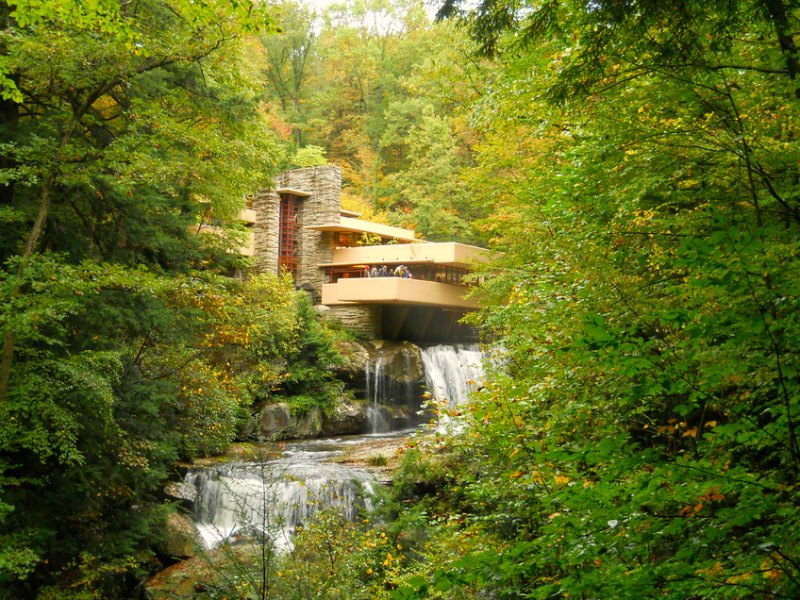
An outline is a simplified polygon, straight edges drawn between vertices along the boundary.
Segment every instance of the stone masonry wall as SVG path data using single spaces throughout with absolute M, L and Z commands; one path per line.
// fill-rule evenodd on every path
M 302 201 L 301 226 L 306 227 L 339 222 L 341 207 L 341 170 L 333 165 L 321 167 L 311 167 L 289 171 L 279 176 L 277 183 L 278 187 L 288 187 L 312 194 Z M 303 229 L 301 233 L 300 252 L 301 259 L 298 270 L 296 285 L 311 292 L 316 303 L 320 301 L 322 284 L 328 282 L 324 273 L 317 265 L 331 262 L 333 258 L 332 233 Z
M 273 190 L 261 190 L 253 201 L 257 217 L 254 228 L 256 264 L 256 271 L 278 273 L 278 251 L 280 207 L 280 196 L 274 189 L 289 188 L 311 194 L 302 200 L 299 218 L 301 228 L 298 249 L 300 259 L 296 283 L 297 287 L 308 290 L 316 302 L 320 300 L 322 283 L 327 283 L 324 272 L 319 269 L 318 264 L 331 262 L 333 257 L 332 233 L 308 230 L 304 227 L 338 222 L 340 212 L 341 170 L 333 165 L 298 169 L 283 173 L 275 177 Z
M 279 206 L 280 208 L 280 200 L 278 194 L 271 190 L 260 190 L 256 195 L 253 202 L 253 208 L 256 214 L 256 221 L 253 227 L 255 250 L 255 271 L 262 273 L 278 273 Z
M 296 282 L 296 286 L 309 292 L 315 303 L 320 303 L 322 285 L 328 282 L 325 273 L 317 265 L 333 262 L 333 248 L 332 233 L 309 230 L 305 227 L 339 222 L 341 207 L 341 170 L 333 165 L 298 169 L 282 173 L 273 180 L 273 190 L 261 190 L 254 199 L 253 207 L 256 213 L 256 222 L 254 226 L 255 250 L 255 267 L 258 272 L 277 273 L 279 260 L 280 197 L 275 189 L 288 188 L 311 194 L 302 200 L 299 220 L 301 227 L 298 252 L 300 257 Z M 367 339 L 375 339 L 381 337 L 381 306 L 333 306 L 324 315 L 335 318 Z
M 382 336 L 382 329 L 381 324 L 382 316 L 381 306 L 375 305 L 337 305 L 330 307 L 330 310 L 323 313 L 326 318 L 334 318 L 340 321 L 344 325 L 365 339 L 380 339 Z

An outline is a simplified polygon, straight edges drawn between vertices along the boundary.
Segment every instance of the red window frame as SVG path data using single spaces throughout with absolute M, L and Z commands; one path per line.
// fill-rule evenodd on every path
M 278 273 L 289 272 L 294 279 L 298 278 L 299 258 L 298 254 L 300 241 L 301 223 L 301 201 L 299 197 L 288 195 L 282 195 L 280 205 L 280 217 L 278 259 Z

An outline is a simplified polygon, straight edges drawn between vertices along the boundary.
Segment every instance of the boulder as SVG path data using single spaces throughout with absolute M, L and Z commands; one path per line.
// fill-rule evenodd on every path
M 380 364 L 383 375 L 399 383 L 412 383 L 424 381 L 424 366 L 421 359 L 420 348 L 411 342 L 392 342 L 381 340 L 373 340 L 369 345 L 369 362 L 373 365 Z
M 261 410 L 257 418 L 255 429 L 252 433 L 257 439 L 274 441 L 288 439 L 299 439 L 315 437 L 322 433 L 323 425 L 323 412 L 318 406 L 298 415 L 293 415 L 289 406 L 283 403 L 265 405 Z
M 177 503 L 185 509 L 191 511 L 197 496 L 197 491 L 194 486 L 183 481 L 174 481 L 165 485 L 163 489 L 165 498 L 172 502 Z
M 194 523 L 191 518 L 186 515 L 179 513 L 173 513 L 168 516 L 166 529 L 163 541 L 158 550 L 161 554 L 176 559 L 185 559 L 195 556 L 199 545 L 199 541 L 197 532 Z
M 260 547 L 253 545 L 243 545 L 204 552 L 181 562 L 177 563 L 158 573 L 144 584 L 142 596 L 147 600 L 190 600 L 198 597 L 198 592 L 221 585 L 229 584 L 232 578 L 241 568 L 252 569 L 262 555 Z
M 330 414 L 326 414 L 322 426 L 322 434 L 329 436 L 356 434 L 362 433 L 366 429 L 367 415 L 367 410 L 366 403 L 343 400 Z
M 297 418 L 292 415 L 288 404 L 279 403 L 264 405 L 259 414 L 255 434 L 260 439 L 278 440 L 292 437 L 297 427 Z
M 366 365 L 370 358 L 369 350 L 363 345 L 354 341 L 341 341 L 336 343 L 336 348 L 344 360 L 344 365 L 338 368 L 342 371 L 350 373 L 365 372 Z
M 320 407 L 314 407 L 296 418 L 296 423 L 293 437 L 298 438 L 307 438 L 316 437 L 322 433 L 323 427 L 323 413 Z

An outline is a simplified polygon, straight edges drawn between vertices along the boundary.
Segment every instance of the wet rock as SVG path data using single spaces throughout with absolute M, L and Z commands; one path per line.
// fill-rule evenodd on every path
M 361 402 L 342 401 L 330 414 L 326 414 L 323 424 L 322 431 L 323 435 L 332 436 L 340 435 L 357 434 L 365 430 L 367 418 L 367 409 L 365 403 Z
M 203 553 L 173 565 L 157 574 L 145 583 L 143 593 L 144 600 L 189 600 L 197 598 L 199 593 L 230 581 L 231 577 L 237 570 L 254 566 L 260 556 L 260 548 L 256 546 L 239 546 Z
M 317 407 L 298 415 L 293 415 L 290 408 L 286 403 L 265 405 L 261 410 L 256 421 L 255 430 L 251 433 L 258 439 L 275 441 L 289 439 L 299 439 L 315 437 L 321 434 L 323 427 L 323 414 L 321 409 Z
M 167 484 L 164 488 L 164 493 L 167 499 L 174 501 L 187 508 L 191 508 L 196 498 L 197 492 L 194 486 L 189 485 L 182 481 L 179 482 L 175 481 Z
M 344 341 L 336 343 L 336 348 L 344 360 L 344 365 L 338 369 L 351 374 L 365 371 L 367 363 L 370 357 L 369 352 L 365 346 L 357 342 L 351 341 Z
M 291 437 L 297 426 L 297 419 L 291 414 L 291 410 L 287 404 L 280 403 L 265 405 L 260 411 L 257 422 L 256 436 L 260 439 L 277 440 Z
M 381 340 L 374 340 L 369 343 L 369 360 L 372 365 L 381 364 L 383 375 L 399 383 L 405 383 L 418 382 L 424 380 L 424 367 L 420 353 L 420 348 L 411 342 L 392 342 Z
M 293 437 L 300 438 L 306 438 L 315 437 L 321 434 L 323 429 L 323 414 L 321 408 L 317 407 L 309 410 L 298 417 Z
M 194 524 L 191 518 L 183 514 L 177 513 L 173 513 L 168 516 L 166 529 L 162 545 L 158 549 L 160 553 L 171 558 L 184 559 L 194 556 L 197 552 L 199 542 L 197 532 Z

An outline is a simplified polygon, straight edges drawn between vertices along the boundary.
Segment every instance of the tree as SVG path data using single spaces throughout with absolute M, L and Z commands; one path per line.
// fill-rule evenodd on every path
M 458 183 L 458 175 L 465 166 L 465 160 L 459 155 L 457 141 L 446 119 L 435 114 L 431 105 L 418 102 L 410 102 L 404 106 L 400 102 L 391 104 L 387 111 L 387 120 L 390 124 L 381 140 L 387 146 L 393 142 L 404 145 L 402 155 L 406 157 L 407 165 L 400 170 L 385 175 L 378 188 L 379 204 L 394 216 L 394 221 L 399 225 L 417 229 L 426 239 L 446 241 L 454 238 L 464 242 L 474 241 L 477 236 L 471 229 L 470 221 L 475 215 L 474 207 L 468 202 L 465 188 Z M 401 112 L 408 121 L 398 123 L 396 115 Z
M 3 305 L 0 320 L 5 345 L 0 363 L 0 410 L 2 414 L 2 590 L 13 596 L 59 594 L 62 587 L 90 597 L 123 595 L 136 575 L 153 564 L 151 544 L 164 512 L 157 489 L 178 453 L 217 451 L 233 435 L 241 408 L 224 382 L 212 387 L 201 410 L 194 410 L 180 385 L 188 367 L 211 370 L 213 362 L 198 360 L 198 336 L 207 333 L 208 321 L 178 290 L 193 298 L 191 269 L 235 266 L 236 231 L 222 237 L 193 235 L 203 215 L 230 220 L 240 211 L 243 195 L 275 165 L 277 153 L 252 89 L 238 68 L 238 39 L 270 24 L 264 8 L 243 3 L 140 2 L 134 5 L 100 1 L 87 7 L 21 2 L 5 5 L 1 79 L 4 93 L 0 254 Z M 204 417 L 221 426 L 203 439 L 190 439 L 190 431 L 203 431 Z
M 212 118 L 201 119 L 213 106 L 231 124 L 243 99 L 224 87 L 237 81 L 219 70 L 216 80 L 203 79 L 203 65 L 247 23 L 255 23 L 257 11 L 251 18 L 235 9 L 217 15 L 213 6 L 200 9 L 179 3 L 174 6 L 142 6 L 130 15 L 125 7 L 80 16 L 40 13 L 21 5 L 9 15 L 19 26 L 7 41 L 7 64 L 12 64 L 20 112 L 4 125 L 10 143 L 5 148 L 5 159 L 16 167 L 4 170 L 10 206 L 3 207 L 17 226 L 7 234 L 4 257 L 19 252 L 18 277 L 22 278 L 28 261 L 40 245 L 42 237 L 53 236 L 61 219 L 77 219 L 89 239 L 82 241 L 102 254 L 149 245 L 142 258 L 159 263 L 162 239 L 143 231 L 126 231 L 125 214 L 140 207 L 129 200 L 136 194 L 150 200 L 149 209 L 171 219 L 173 236 L 189 225 L 200 198 L 216 198 L 221 216 L 235 209 L 218 201 L 226 196 L 217 184 L 233 180 L 210 177 L 223 153 L 226 131 Z M 6 330 L 0 368 L 0 397 L 5 396 L 13 356 L 15 332 Z M 265 159 L 264 147 L 236 142 L 243 157 Z M 111 239 L 104 238 L 98 228 L 111 220 Z M 36 35 L 29 35 L 24 27 L 37 24 Z M 185 169 L 191 155 L 194 168 Z M 215 35 L 202 35 L 216 26 Z M 128 237 L 139 232 L 145 239 Z M 165 198 L 176 199 L 165 205 Z
M 315 15 L 302 6 L 291 3 L 283 3 L 276 15 L 282 29 L 278 34 L 261 35 L 259 39 L 267 62 L 263 68 L 268 82 L 267 93 L 279 101 L 281 112 L 292 125 L 293 131 L 292 135 L 294 144 L 298 149 L 303 145 L 306 122 L 313 111 L 309 106 L 311 94 L 308 83 L 316 68 L 319 57 L 316 51 L 317 35 L 314 26 Z
M 323 165 L 327 164 L 327 160 L 325 156 L 325 151 L 322 147 L 313 145 L 304 147 L 298 150 L 294 155 L 291 162 L 297 167 L 303 167 Z
M 520 12 L 510 3 L 483 3 L 473 24 L 486 49 L 502 59 L 504 75 L 490 86 L 474 117 L 479 137 L 474 187 L 495 193 L 497 211 L 483 223 L 503 252 L 484 288 L 487 309 L 475 317 L 508 350 L 506 371 L 494 375 L 469 409 L 469 427 L 451 442 L 457 468 L 452 487 L 443 493 L 464 522 L 463 535 L 481 535 L 488 547 L 462 560 L 452 556 L 421 581 L 412 579 L 395 597 L 420 597 L 433 589 L 483 590 L 499 597 L 792 597 L 798 593 L 797 498 L 797 338 L 797 182 L 793 173 L 796 107 L 792 55 L 779 23 L 780 4 L 770 3 L 542 3 Z

